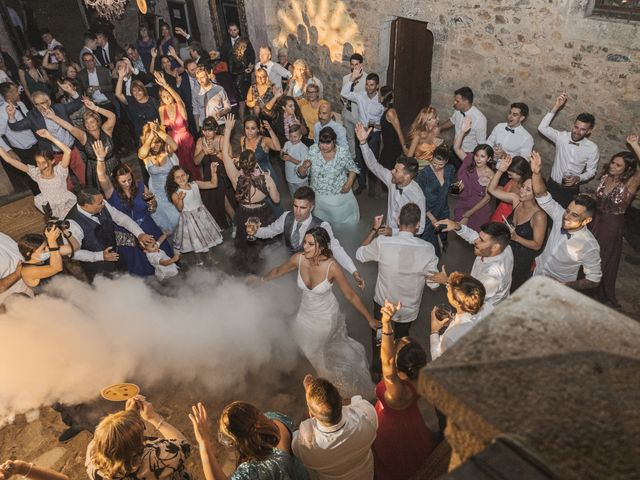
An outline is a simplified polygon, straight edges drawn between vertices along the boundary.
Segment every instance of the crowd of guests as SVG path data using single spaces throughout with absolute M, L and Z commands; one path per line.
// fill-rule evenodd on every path
M 435 106 L 424 106 L 410 126 L 403 126 L 394 107 L 393 89 L 381 86 L 378 74 L 365 72 L 364 56 L 354 53 L 340 89 L 341 113 L 323 97 L 326 87 L 302 58 L 290 63 L 285 49 L 273 61 L 271 47 L 260 46 L 257 57 L 250 41 L 231 23 L 228 38 L 218 52 L 208 52 L 183 29 L 162 25 L 157 40 L 147 28 L 141 28 L 136 42 L 120 47 L 110 30 L 85 33 L 83 50 L 75 58 L 46 30 L 41 34 L 46 49 L 25 51 L 16 74 L 7 71 L 0 86 L 0 158 L 14 185 L 28 185 L 48 225 L 43 235 L 27 235 L 18 242 L 0 234 L 0 304 L 11 294 L 33 295 L 41 281 L 64 270 L 63 257 L 80 263 L 88 279 L 121 271 L 165 280 L 178 275 L 182 254 L 197 256 L 222 243 L 225 229 L 234 242 L 233 266 L 239 272 L 253 275 L 250 282 L 267 281 L 297 270 L 303 299 L 292 332 L 319 377 L 307 376 L 303 383 L 310 418 L 297 425 L 283 412 L 263 412 L 246 402 L 233 402 L 223 409 L 218 426 L 218 442 L 237 451 L 238 464 L 230 477 L 223 472 L 215 456 L 205 408 L 198 403 L 190 414 L 206 479 L 307 478 L 307 471 L 322 479 L 370 478 L 399 479 L 411 477 L 433 450 L 443 432 L 431 432 L 419 413 L 416 383 L 420 369 L 444 353 L 533 275 L 544 275 L 617 308 L 615 285 L 621 255 L 624 214 L 640 186 L 638 135 L 627 136 L 628 150 L 617 151 L 601 170 L 595 193 L 581 193 L 581 186 L 598 175 L 599 149 L 590 138 L 596 120 L 589 112 L 578 115 L 568 131 L 550 127 L 555 115 L 567 103 L 567 94 L 560 94 L 537 128 L 556 147 L 550 176 L 542 178 L 542 159 L 534 149 L 534 138 L 524 126 L 530 111 L 524 102 L 511 103 L 506 119 L 487 134 L 487 118 L 474 104 L 474 92 L 467 86 L 454 91 L 452 116 L 442 121 Z M 102 420 L 87 451 L 87 472 L 91 478 L 184 478 L 184 461 L 191 451 L 186 436 L 164 420 L 144 397 L 136 397 L 120 412 Z M 373 197 L 377 187 L 387 193 L 387 212 L 373 218 L 371 228 L 354 255 L 357 262 L 378 262 L 378 271 L 371 311 L 349 281 L 364 290 L 364 282 L 356 264 L 333 233 L 360 221 L 359 196 L 366 190 Z M 448 302 L 431 311 L 430 354 L 410 336 L 412 323 L 418 318 L 425 285 L 434 290 L 445 285 Z M 334 282 L 370 326 L 372 355 L 367 361 L 362 345 L 347 336 L 344 317 L 332 292 Z M 468 272 L 447 273 L 444 264 L 452 231 L 472 245 L 476 258 Z M 280 235 L 292 258 L 261 277 L 262 245 Z M 0 466 L 0 477 L 64 478 L 26 462 L 12 461 Z M 145 421 L 160 433 L 154 441 L 145 438 Z M 282 196 L 287 190 L 293 199 L 291 209 L 284 210 Z M 440 132 L 453 128 L 453 141 L 449 146 Z M 179 56 L 180 44 L 186 44 L 187 58 Z M 131 151 L 138 160 L 122 162 Z M 439 413 L 441 430 L 447 420 Z

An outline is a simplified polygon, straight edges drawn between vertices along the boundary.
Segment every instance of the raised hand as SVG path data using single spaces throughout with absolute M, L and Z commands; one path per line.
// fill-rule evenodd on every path
M 105 159 L 107 155 L 107 150 L 101 140 L 96 140 L 92 145 L 94 152 L 96 156 L 97 160 L 101 161 Z
M 44 117 L 48 119 L 52 120 L 57 116 L 52 108 L 49 108 L 42 112 L 41 112 Z
M 168 55 L 170 56 L 177 57 L 177 53 L 174 47 L 173 46 L 169 46 L 168 51 Z
M 7 113 L 9 118 L 12 119 L 15 117 L 16 107 L 12 104 L 7 102 L 6 109 Z
M 85 96 L 83 98 L 82 96 L 82 101 L 85 107 L 90 110 L 94 111 L 94 112 L 98 110 L 98 108 L 92 100 Z
M 637 146 L 639 145 L 639 136 L 635 134 L 630 134 L 632 135 L 627 136 L 626 140 L 629 145 L 634 146 L 634 145 Z
M 356 80 L 362 76 L 363 70 L 363 65 L 361 64 L 353 68 L 353 70 L 350 77 L 351 81 L 352 82 Z
M 76 92 L 75 91 L 70 83 L 66 82 L 62 82 L 58 81 L 57 83 L 60 89 L 64 92 L 70 95 L 71 95 Z
M 541 165 L 542 161 L 539 153 L 538 152 L 534 150 L 531 154 L 530 159 L 530 163 L 531 169 L 533 174 L 540 174 L 541 172 Z
M 507 172 L 507 171 L 509 167 L 512 163 L 512 157 L 509 155 L 505 155 L 501 160 L 497 171 L 504 172 L 502 173 Z
M 154 74 L 155 81 L 159 86 L 164 88 L 165 86 L 166 88 L 167 84 L 166 80 L 161 72 L 155 71 Z
M 567 93 L 563 92 L 556 98 L 552 111 L 556 112 L 565 105 L 568 99 Z
M 385 299 L 384 304 L 381 308 L 381 312 L 383 320 L 388 319 L 390 320 L 401 308 L 401 302 L 394 304 Z
M 127 70 L 127 66 L 124 64 L 122 63 L 118 65 L 117 71 L 119 78 L 123 78 L 126 76 Z
M 377 231 L 381 228 L 384 216 L 383 214 L 375 216 L 374 216 L 372 225 L 372 229 L 376 230 Z
M 447 232 L 451 231 L 456 230 L 458 226 L 455 221 L 448 219 L 442 219 L 444 220 L 439 220 L 433 224 L 437 227 L 441 225 L 445 225 L 443 231 Z
M 182 37 L 187 38 L 188 35 L 185 30 L 180 27 L 176 27 L 175 26 L 174 31 L 177 35 L 184 36 Z
M 470 116 L 468 116 L 463 119 L 461 126 L 461 132 L 464 133 L 468 132 L 471 129 L 472 125 L 472 120 Z
M 192 412 L 188 415 L 193 427 L 195 438 L 199 444 L 208 444 L 210 441 L 210 433 L 208 423 L 208 419 L 206 410 L 203 404 L 200 402 L 192 407 Z
M 363 143 L 367 141 L 369 135 L 372 130 L 372 128 L 365 128 L 363 124 L 359 122 L 356 125 L 355 130 L 357 138 L 359 142 Z
M 157 57 L 158 53 L 158 49 L 154 47 L 154 48 L 151 49 L 151 54 L 153 58 Z
M 233 114 L 229 114 L 225 116 L 225 133 L 227 132 L 231 133 L 232 132 L 236 122 L 235 117 Z

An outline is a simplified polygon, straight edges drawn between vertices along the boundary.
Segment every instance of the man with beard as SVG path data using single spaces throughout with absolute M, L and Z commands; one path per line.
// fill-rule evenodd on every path
M 555 115 L 567 102 L 567 95 L 563 93 L 557 97 L 552 110 L 544 116 L 538 127 L 539 132 L 553 142 L 556 147 L 556 153 L 550 176 L 547 183 L 547 188 L 553 199 L 563 207 L 567 207 L 579 190 L 580 183 L 588 181 L 596 175 L 599 157 L 598 146 L 588 138 L 595 124 L 595 117 L 589 113 L 582 113 L 577 116 L 571 131 L 558 131 L 549 126 Z

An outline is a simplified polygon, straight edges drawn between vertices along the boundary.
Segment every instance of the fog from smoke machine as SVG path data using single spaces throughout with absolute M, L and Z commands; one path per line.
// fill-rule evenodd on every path
M 127 276 L 114 280 L 99 278 L 93 287 L 69 277 L 55 278 L 47 287 L 44 294 L 33 299 L 19 298 L 8 301 L 8 313 L 0 316 L 0 333 L 3 343 L 0 366 L 0 416 L 5 418 L 57 401 L 71 404 L 95 398 L 103 387 L 134 378 L 143 388 L 159 381 L 190 381 L 198 379 L 214 392 L 241 385 L 247 374 L 259 371 L 268 364 L 270 372 L 288 370 L 294 365 L 297 353 L 288 326 L 297 306 L 296 295 L 286 283 L 269 284 L 258 289 L 248 287 L 241 280 L 197 269 L 182 277 L 179 286 L 169 290 L 171 296 L 163 296 L 139 279 Z

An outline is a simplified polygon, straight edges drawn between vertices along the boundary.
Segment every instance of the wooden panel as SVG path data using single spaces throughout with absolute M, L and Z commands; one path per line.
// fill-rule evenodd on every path
M 43 216 L 34 206 L 34 197 L 30 195 L 21 199 L 6 205 L 0 207 L 0 231 L 8 235 L 16 240 L 26 233 L 42 233 L 44 229 Z

